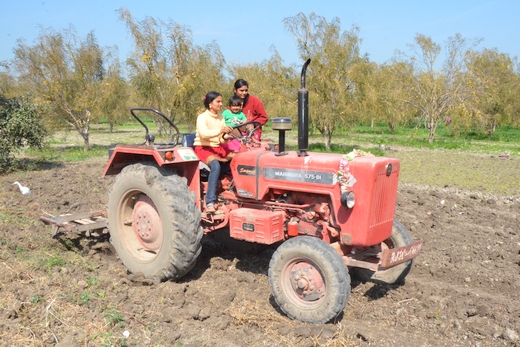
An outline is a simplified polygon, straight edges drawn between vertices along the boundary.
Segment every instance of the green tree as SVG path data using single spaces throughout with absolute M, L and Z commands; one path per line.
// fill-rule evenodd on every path
M 358 114 L 358 120 L 364 122 L 370 122 L 371 126 L 373 126 L 374 122 L 381 120 L 383 111 L 382 106 L 383 106 L 379 101 L 381 96 L 378 87 L 380 76 L 380 72 L 379 67 L 376 63 L 365 60 L 361 60 L 352 68 L 350 76 L 351 76 L 353 83 L 349 89 L 355 86 L 356 93 L 355 100 L 356 107 Z
M 100 114 L 105 116 L 108 120 L 110 127 L 110 132 L 113 132 L 113 128 L 116 123 L 124 120 L 129 117 L 129 103 L 130 87 L 123 77 L 120 63 L 118 59 L 114 59 L 108 68 L 106 74 L 102 88 L 102 93 L 100 97 L 98 107 Z
M 89 129 L 91 121 L 100 115 L 95 112 L 97 103 L 102 90 L 101 86 L 104 76 L 103 58 L 105 53 L 99 46 L 93 33 L 89 33 L 85 38 L 79 38 L 72 27 L 62 32 L 56 32 L 51 29 L 41 29 L 36 45 L 28 46 L 19 40 L 14 50 L 15 56 L 13 61 L 21 80 L 28 85 L 38 101 L 49 105 L 51 109 L 50 116 L 55 123 L 65 123 L 75 128 L 84 140 L 84 150 L 89 151 Z
M 309 98 L 309 122 L 322 134 L 326 149 L 330 150 L 332 134 L 339 125 L 347 127 L 353 126 L 357 120 L 353 102 L 354 92 L 348 92 L 353 83 L 350 74 L 352 67 L 360 60 L 359 47 L 361 41 L 358 35 L 359 30 L 355 25 L 348 31 L 342 31 L 339 18 L 335 18 L 329 22 L 323 17 L 312 12 L 308 17 L 304 13 L 300 13 L 295 16 L 283 19 L 286 29 L 296 37 L 299 53 L 303 61 L 310 57 L 313 61 L 309 67 L 310 72 L 308 80 Z
M 172 21 L 165 23 L 161 21 L 157 21 L 152 17 L 148 17 L 141 21 L 136 21 L 127 9 L 121 8 L 119 11 L 120 19 L 125 22 L 134 39 L 135 47 L 134 51 L 127 60 L 131 82 L 143 102 L 148 106 L 161 110 L 173 121 L 186 121 L 193 125 L 197 115 L 203 107 L 203 97 L 207 92 L 221 88 L 224 82 L 223 69 L 225 62 L 218 45 L 214 42 L 204 46 L 198 46 L 193 43 L 191 30 Z
M 27 97 L 13 98 L 9 99 L 0 93 L 0 172 L 5 172 L 11 167 L 13 159 L 13 154 L 17 151 L 27 146 L 34 147 L 41 147 L 43 143 L 46 132 L 42 119 L 40 115 L 42 109 L 39 105 L 29 102 Z
M 394 64 L 381 66 L 377 74 L 376 87 L 379 96 L 378 101 L 381 111 L 381 120 L 387 123 L 392 134 L 398 125 L 407 124 L 413 121 L 416 113 L 415 109 L 405 102 L 406 98 L 405 90 L 410 84 L 409 80 L 400 78 L 399 75 L 412 76 L 402 71 L 408 71 L 412 68 L 407 64 L 398 63 Z
M 520 92 L 519 77 L 517 71 L 515 71 L 516 66 L 515 61 L 506 54 L 499 53 L 496 49 L 484 49 L 479 52 L 473 52 L 469 57 L 468 62 L 471 78 L 471 83 L 475 93 L 474 93 L 472 113 L 473 116 L 471 125 L 484 130 L 490 137 L 499 124 L 516 125 L 519 123 L 520 108 L 518 97 Z
M 363 59 L 353 67 L 351 74 L 355 90 L 354 97 L 355 109 L 359 120 L 366 123 L 370 123 L 373 128 L 375 122 L 383 122 L 387 124 L 391 133 L 394 133 L 397 126 L 406 122 L 409 120 L 411 112 L 402 101 L 403 97 L 402 93 L 401 82 L 398 77 L 398 71 L 405 67 L 398 64 L 394 65 L 379 65 L 373 62 Z
M 480 41 L 469 42 L 458 34 L 453 37 L 449 37 L 446 43 L 445 61 L 440 62 L 439 57 L 441 50 L 441 46 L 428 37 L 418 34 L 415 38 L 415 44 L 410 45 L 411 50 L 410 54 L 399 52 L 396 63 L 400 62 L 410 65 L 411 69 L 401 69 L 402 85 L 407 95 L 404 101 L 417 110 L 429 133 L 427 142 L 432 143 L 440 121 L 447 115 L 456 110 L 463 118 L 470 115 L 464 106 L 471 97 L 471 91 L 467 79 L 466 61 L 472 50 Z
M 4 96 L 9 98 L 14 97 L 20 93 L 19 87 L 16 79 L 12 72 L 10 67 L 7 62 L 0 62 L 0 94 Z

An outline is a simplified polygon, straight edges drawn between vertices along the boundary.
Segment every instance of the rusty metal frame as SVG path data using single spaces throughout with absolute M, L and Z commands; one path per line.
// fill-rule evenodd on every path
M 67 233 L 80 234 L 84 232 L 88 237 L 92 231 L 103 229 L 107 227 L 108 223 L 105 211 L 94 211 L 92 212 L 88 212 L 73 214 L 65 214 L 52 218 L 41 216 L 40 220 L 47 224 L 52 225 L 52 236 L 55 236 L 61 232 Z

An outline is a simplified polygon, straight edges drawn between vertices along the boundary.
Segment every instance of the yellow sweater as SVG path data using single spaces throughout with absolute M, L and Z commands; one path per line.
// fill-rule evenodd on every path
M 221 142 L 224 142 L 221 135 L 221 129 L 225 126 L 225 122 L 223 117 L 219 114 L 214 114 L 208 110 L 204 112 L 197 117 L 196 128 L 196 136 L 194 142 L 194 146 L 202 146 L 219 147 Z

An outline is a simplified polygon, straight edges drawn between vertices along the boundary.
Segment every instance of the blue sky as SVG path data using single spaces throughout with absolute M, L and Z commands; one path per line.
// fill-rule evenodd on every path
M 362 40 L 361 53 L 368 53 L 371 60 L 383 64 L 393 56 L 396 49 L 407 50 L 407 44 L 411 44 L 417 32 L 430 37 L 441 46 L 448 37 L 459 33 L 466 39 L 483 38 L 480 48 L 495 48 L 511 57 L 520 56 L 520 41 L 517 36 L 520 32 L 520 1 L 516 0 L 444 0 L 432 1 L 424 0 L 390 1 L 350 0 L 336 1 L 285 0 L 245 1 L 167 0 L 160 1 L 150 0 L 128 1 L 110 0 L 0 0 L 0 61 L 12 59 L 17 40 L 22 39 L 28 44 L 33 45 L 42 27 L 62 31 L 72 24 L 82 38 L 92 30 L 101 46 L 118 46 L 122 59 L 133 49 L 132 39 L 124 23 L 118 20 L 116 10 L 122 7 L 129 9 L 135 19 L 141 20 L 148 16 L 165 21 L 171 20 L 192 29 L 195 44 L 204 45 L 214 40 L 218 43 L 227 62 L 243 64 L 268 59 L 272 54 L 269 47 L 275 46 L 286 64 L 301 64 L 294 37 L 284 29 L 282 20 L 302 12 L 308 15 L 313 12 L 330 20 L 335 17 L 341 19 L 342 30 L 349 30 L 354 24 L 360 27 L 359 35 Z

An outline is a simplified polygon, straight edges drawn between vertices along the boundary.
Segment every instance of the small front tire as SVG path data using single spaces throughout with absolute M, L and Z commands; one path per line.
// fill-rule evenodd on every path
M 289 318 L 308 323 L 317 324 L 328 322 L 343 312 L 350 294 L 350 278 L 347 267 L 338 253 L 327 243 L 317 238 L 306 236 L 299 236 L 288 240 L 281 244 L 273 255 L 269 265 L 269 280 L 274 299 L 281 309 Z
M 361 268 L 355 268 L 351 269 L 354 276 L 363 282 L 372 282 L 378 284 L 395 284 L 402 283 L 410 271 L 413 263 L 413 259 L 385 270 L 377 271 Z M 391 236 L 387 240 L 383 241 L 382 246 L 390 249 L 407 246 L 413 243 L 413 239 L 409 231 L 403 224 L 394 219 Z

